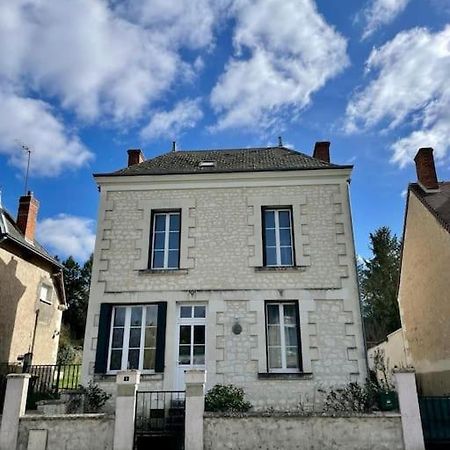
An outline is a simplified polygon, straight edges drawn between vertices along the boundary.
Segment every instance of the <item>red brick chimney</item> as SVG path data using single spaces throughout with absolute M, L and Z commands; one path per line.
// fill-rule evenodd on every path
M 330 142 L 326 141 L 321 141 L 323 142 L 316 142 L 315 145 L 313 155 L 314 158 L 321 160 L 325 162 L 330 163 L 330 154 L 329 152 Z
M 128 155 L 128 167 L 132 166 L 133 165 L 138 164 L 144 161 L 145 159 L 143 152 L 139 149 L 130 149 L 127 151 Z
M 20 230 L 28 241 L 34 241 L 35 232 L 37 220 L 37 216 L 39 208 L 39 204 L 38 200 L 33 197 L 33 193 L 28 190 L 28 194 L 20 197 L 19 201 L 19 205 L 17 219 L 17 225 Z
M 420 148 L 417 153 L 414 159 L 416 166 L 416 171 L 419 184 L 426 190 L 438 190 L 439 188 L 434 161 L 432 148 Z

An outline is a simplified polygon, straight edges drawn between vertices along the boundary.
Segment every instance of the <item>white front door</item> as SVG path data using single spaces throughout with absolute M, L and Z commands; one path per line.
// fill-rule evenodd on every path
M 181 304 L 178 308 L 177 333 L 177 349 L 176 353 L 177 357 L 176 372 L 176 390 L 185 390 L 185 371 L 189 369 L 205 369 L 206 339 L 206 304 Z

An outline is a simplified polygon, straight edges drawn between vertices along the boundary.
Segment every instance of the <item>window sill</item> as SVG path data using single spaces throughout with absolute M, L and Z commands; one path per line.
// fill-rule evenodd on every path
M 140 269 L 142 270 L 138 270 L 139 275 L 155 274 L 164 275 L 184 275 L 188 274 L 188 269 Z
M 313 379 L 313 374 L 310 372 L 297 372 L 299 373 L 291 372 L 282 373 L 272 372 L 265 372 L 261 373 L 258 373 L 258 379 L 266 379 L 285 380 L 308 379 L 306 380 Z
M 271 267 L 265 266 L 258 266 L 260 267 L 255 267 L 255 272 L 286 272 L 290 273 L 295 272 L 305 272 L 307 268 L 307 266 L 279 266 L 275 267 L 269 266 Z

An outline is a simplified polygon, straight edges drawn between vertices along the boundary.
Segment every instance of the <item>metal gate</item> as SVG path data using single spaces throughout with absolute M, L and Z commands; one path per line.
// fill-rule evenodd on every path
M 184 446 L 185 406 L 185 391 L 138 391 L 136 395 L 135 444 L 135 449 L 139 450 L 146 448 L 148 444 L 152 449 L 177 450 L 182 450 Z
M 450 448 L 450 397 L 419 397 L 419 401 L 421 417 L 423 427 L 424 437 L 427 449 L 439 449 Z

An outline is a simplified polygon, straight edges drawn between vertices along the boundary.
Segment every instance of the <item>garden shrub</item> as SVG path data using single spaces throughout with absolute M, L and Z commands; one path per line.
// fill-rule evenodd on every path
M 205 410 L 213 412 L 246 412 L 252 408 L 252 404 L 244 399 L 245 395 L 243 389 L 233 385 L 223 385 L 217 384 L 207 392 L 205 399 Z

